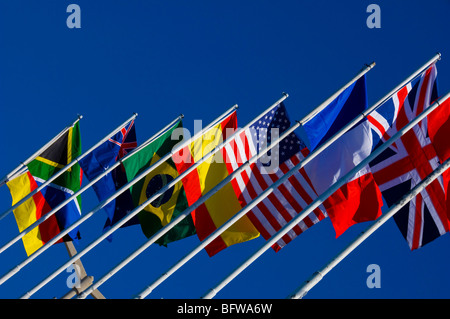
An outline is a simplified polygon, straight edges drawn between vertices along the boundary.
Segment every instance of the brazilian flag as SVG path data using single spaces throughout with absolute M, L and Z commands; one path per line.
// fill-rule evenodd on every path
M 149 238 L 181 213 L 188 208 L 188 204 L 183 186 L 182 181 L 179 182 L 162 194 L 138 213 L 138 218 L 144 235 Z M 182 124 L 180 120 L 175 126 L 162 135 L 157 139 L 133 155 L 123 163 L 126 173 L 128 182 L 132 180 L 143 171 L 154 164 L 172 150 L 175 145 L 179 143 L 179 139 L 172 139 L 172 132 L 177 129 L 182 129 Z M 155 169 L 131 187 L 131 192 L 135 208 L 140 205 L 155 194 L 162 188 L 179 176 L 174 161 L 170 158 Z M 155 242 L 165 246 L 169 243 L 195 234 L 196 231 L 190 214 L 163 236 Z

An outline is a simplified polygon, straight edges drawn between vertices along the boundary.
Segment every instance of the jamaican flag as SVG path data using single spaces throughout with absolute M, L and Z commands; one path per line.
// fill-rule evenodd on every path
M 32 161 L 21 174 L 7 183 L 13 200 L 13 205 L 37 188 L 81 154 L 81 142 L 79 124 L 78 122 L 66 130 L 56 141 Z M 81 188 L 81 170 L 78 162 L 61 175 L 14 210 L 14 214 L 20 232 L 27 228 Z M 77 198 L 71 201 L 57 212 L 36 227 L 22 238 L 26 252 L 28 256 L 41 247 L 59 233 L 79 219 L 81 212 L 81 199 Z M 79 230 L 74 229 L 63 237 L 64 241 L 79 239 Z
M 156 199 L 146 206 L 143 210 L 138 213 L 138 218 L 144 235 L 149 238 L 187 208 L 188 204 L 182 182 L 180 181 Z M 123 163 L 126 173 L 128 181 L 132 180 L 143 171 L 154 164 L 172 150 L 172 148 L 180 141 L 172 138 L 172 132 L 177 129 L 182 129 L 182 124 L 180 120 L 178 124 L 138 152 L 133 155 Z M 168 159 L 130 188 L 135 208 L 140 205 L 155 194 L 163 187 L 179 176 L 178 172 L 172 158 Z M 193 224 L 192 217 L 189 215 L 163 236 L 155 242 L 165 246 L 169 243 L 195 234 L 195 228 Z

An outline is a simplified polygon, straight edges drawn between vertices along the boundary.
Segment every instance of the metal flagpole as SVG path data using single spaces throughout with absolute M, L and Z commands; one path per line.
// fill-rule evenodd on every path
M 170 123 L 154 135 L 149 139 L 142 145 L 136 148 L 132 151 L 109 167 L 107 170 L 97 176 L 79 190 L 72 195 L 68 198 L 59 204 L 48 213 L 43 216 L 36 221 L 25 229 L 10 241 L 0 248 L 0 254 L 2 253 L 12 245 L 34 229 L 34 228 L 42 223 L 53 215 L 68 203 L 80 195 L 98 181 L 117 167 L 122 163 L 128 158 L 140 151 L 143 147 L 154 140 L 178 122 L 184 115 L 180 115 Z
M 203 298 L 207 299 L 213 297 L 224 287 L 281 238 L 296 225 L 306 217 L 326 199 L 345 183 L 360 170 L 366 166 L 371 161 L 385 150 L 396 140 L 407 132 L 435 109 L 443 102 L 450 97 L 450 93 L 446 93 L 448 94 L 441 98 L 428 108 L 421 113 L 413 120 L 395 134 L 388 140 L 372 152 L 368 157 L 363 160 L 349 172 L 342 177 L 304 209 L 302 213 L 296 216 L 288 223 L 284 226 L 273 236 L 255 253 L 237 268 L 220 283 L 216 287 L 211 289 Z M 301 162 L 292 169 L 258 197 L 247 205 L 245 211 L 247 212 L 257 205 L 261 200 L 267 196 L 277 187 L 293 174 L 293 172 L 300 170 Z M 146 291 L 140 294 L 145 296 Z
M 150 172 L 160 165 L 176 152 L 180 150 L 192 140 L 202 135 L 204 131 L 210 128 L 226 115 L 237 108 L 237 105 L 234 105 L 208 125 L 207 128 L 200 131 L 187 141 L 170 153 L 159 160 L 140 174 L 134 179 L 123 186 L 111 196 L 100 203 L 90 212 L 82 217 L 70 226 L 62 231 L 37 250 L 31 255 L 29 257 L 13 268 L 6 274 L 0 278 L 0 285 L 12 277 L 24 267 L 50 247 L 68 233 L 77 227 L 82 223 L 88 219 L 95 213 L 104 207 L 138 181 L 146 176 Z M 112 230 L 117 228 L 112 227 L 105 234 L 109 236 L 112 232 Z M 102 241 L 107 236 L 100 236 Z M 134 216 L 131 216 L 127 221 Z
M 0 285 L 16 273 L 24 266 L 44 251 L 51 245 L 73 229 L 92 216 L 97 211 L 109 203 L 113 199 L 122 193 L 138 181 L 143 178 L 152 170 L 194 140 L 195 140 L 207 130 L 216 124 L 219 121 L 215 119 L 214 124 L 210 124 L 207 128 L 200 131 L 187 141 L 177 147 L 154 164 L 142 172 L 136 177 L 121 188 L 111 197 L 105 200 L 101 203 L 92 211 L 84 216 L 79 220 L 66 229 L 61 232 L 46 244 L 30 256 L 23 262 L 11 270 L 10 273 L 0 279 Z M 53 278 L 60 272 L 64 270 L 76 258 L 80 258 L 107 237 L 133 217 L 140 211 L 136 209 L 124 217 L 106 232 L 98 238 L 82 251 L 72 258 L 66 265 L 61 267 L 31 291 L 24 295 L 22 298 L 28 298 Z M 226 145 L 226 141 L 216 147 L 195 164 L 152 196 L 147 202 L 151 202 L 159 197 L 159 196 L 172 187 L 188 174 L 214 154 L 222 149 Z M 280 103 L 287 97 L 286 93 L 282 98 L 276 102 Z M 237 132 L 235 132 L 227 141 L 231 140 Z M 236 110 L 237 106 L 236 105 L 231 108 Z M 141 211 L 145 206 L 141 206 L 139 207 Z M 229 113 L 228 111 L 223 114 Z
M 86 298 L 89 294 L 100 286 L 150 246 L 174 227 L 218 191 L 252 164 L 254 163 L 282 140 L 298 128 L 301 124 L 303 120 L 293 125 L 278 138 L 269 145 L 261 152 L 251 158 L 245 163 L 238 168 L 209 191 L 164 227 L 147 240 L 147 242 L 111 270 L 77 298 L 82 299 Z M 375 63 L 372 63 L 365 68 L 355 77 L 334 94 L 328 99 L 317 107 L 316 109 L 322 109 L 333 100 L 354 82 L 356 81 L 374 67 Z
M 78 115 L 76 120 L 72 122 L 72 124 L 66 127 L 51 140 L 48 142 L 26 160 L 23 162 L 4 177 L 0 180 L 0 187 L 6 184 L 9 180 L 13 179 L 16 174 L 21 170 L 29 163 L 33 160 L 40 154 L 44 151 L 58 139 L 71 127 L 75 125 L 82 117 L 81 115 Z
M 0 216 L 0 220 L 2 219 L 23 203 L 45 187 L 49 184 L 54 180 L 60 176 L 67 170 L 73 166 L 79 161 L 104 142 L 108 140 L 111 136 L 118 132 L 123 126 L 132 120 L 136 118 L 138 114 L 134 113 L 129 119 L 119 126 L 86 152 L 76 158 L 70 163 L 57 172 L 46 181 L 28 194 Z
M 438 167 L 429 175 L 419 183 L 410 191 L 406 194 L 380 218 L 364 231 L 341 252 L 335 257 L 325 266 L 321 269 L 313 274 L 310 278 L 297 288 L 295 292 L 291 294 L 288 298 L 295 299 L 303 298 L 320 280 L 340 262 L 346 257 L 387 221 L 392 217 L 404 206 L 423 190 L 426 187 L 437 178 L 446 170 L 450 167 L 450 158 Z
M 272 185 L 272 187 L 267 190 L 251 202 L 243 209 L 221 226 L 209 236 L 194 250 L 182 259 L 167 272 L 140 294 L 138 298 L 143 298 L 149 294 L 152 290 L 189 260 L 216 238 L 229 227 L 232 225 L 272 192 L 281 183 L 279 179 L 278 182 Z M 418 75 L 431 64 L 440 58 L 440 54 L 436 54 L 434 57 L 399 85 L 386 96 L 380 100 L 373 106 L 364 112 L 343 128 L 323 144 L 317 148 L 312 152 L 298 164 L 296 170 L 299 170 L 307 164 L 321 152 L 349 130 L 367 115 L 381 105 L 399 89 L 408 83 Z M 292 170 L 288 174 L 288 176 L 283 176 L 281 180 L 284 180 L 293 174 L 296 171 Z M 306 217 L 307 213 L 302 219 Z

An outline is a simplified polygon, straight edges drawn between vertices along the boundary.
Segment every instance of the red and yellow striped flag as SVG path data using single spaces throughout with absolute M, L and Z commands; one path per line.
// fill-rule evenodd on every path
M 195 210 L 192 214 L 198 237 L 202 241 L 242 209 L 241 205 L 230 183 L 228 183 Z M 237 129 L 237 121 L 236 112 L 233 112 L 220 123 L 210 129 L 200 137 L 174 155 L 173 159 L 180 174 L 181 174 L 224 141 Z M 182 179 L 189 205 L 194 204 L 198 199 L 209 191 L 229 175 L 225 161 L 224 150 L 215 154 Z M 259 233 L 248 218 L 244 216 L 225 231 L 205 248 L 209 256 L 213 256 L 220 251 L 234 244 L 244 242 L 258 237 Z

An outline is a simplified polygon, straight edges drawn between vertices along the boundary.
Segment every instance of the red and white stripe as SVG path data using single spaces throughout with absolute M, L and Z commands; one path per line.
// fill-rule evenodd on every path
M 293 175 L 250 211 L 247 215 L 264 238 L 269 239 L 318 196 L 309 182 L 305 172 L 301 170 Z M 299 152 L 280 165 L 278 170 L 270 174 L 265 173 L 265 169 L 259 161 L 249 166 L 240 174 L 232 180 L 232 186 L 243 208 L 244 207 L 296 165 L 305 157 Z M 224 148 L 223 152 L 229 173 L 234 171 L 249 159 L 257 154 L 256 145 L 250 130 L 244 130 Z M 323 206 L 319 206 L 301 222 L 292 229 L 272 247 L 276 252 L 301 233 L 327 216 Z

